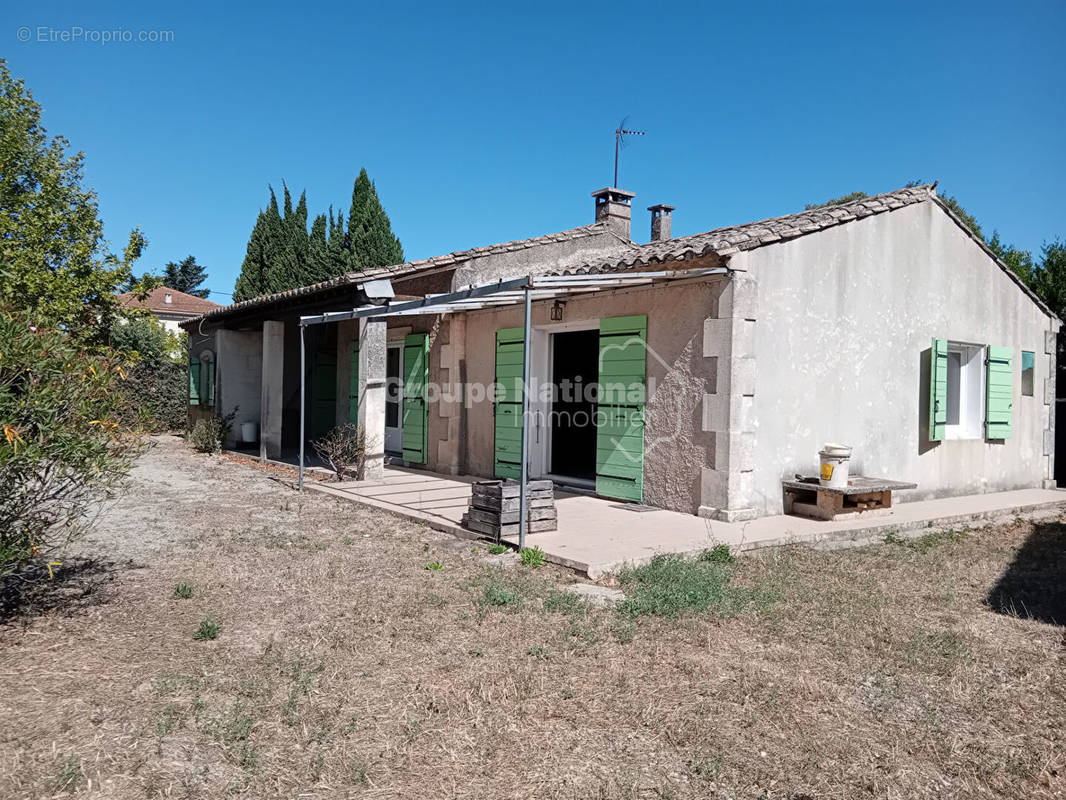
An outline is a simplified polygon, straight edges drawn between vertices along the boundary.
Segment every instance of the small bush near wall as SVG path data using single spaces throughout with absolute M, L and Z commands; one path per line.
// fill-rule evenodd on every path
M 362 427 L 352 424 L 346 424 L 334 428 L 325 436 L 313 442 L 313 446 L 318 454 L 334 472 L 337 480 L 362 480 L 365 475 L 366 460 L 368 443 L 365 431 Z
M 230 431 L 238 409 L 234 408 L 228 415 L 220 416 L 214 415 L 210 417 L 198 419 L 189 431 L 188 439 L 191 445 L 198 451 L 204 453 L 215 453 L 220 452 Z

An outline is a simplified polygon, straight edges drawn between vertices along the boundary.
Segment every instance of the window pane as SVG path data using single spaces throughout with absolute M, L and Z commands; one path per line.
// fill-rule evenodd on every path
M 947 414 L 946 425 L 958 425 L 960 421 L 960 397 L 962 357 L 960 352 L 949 352 L 947 366 Z
M 1035 353 L 1030 351 L 1022 351 L 1021 393 L 1024 396 L 1034 396 L 1035 372 Z

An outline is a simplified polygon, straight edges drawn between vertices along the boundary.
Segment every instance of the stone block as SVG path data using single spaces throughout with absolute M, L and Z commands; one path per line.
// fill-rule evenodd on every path
M 703 357 L 718 357 L 720 361 L 729 357 L 731 351 L 732 321 L 728 318 L 709 318 L 704 320 L 703 343 Z
M 715 394 L 704 394 L 702 409 L 702 430 L 708 432 L 723 432 L 728 430 L 729 420 L 729 404 L 727 395 Z
M 754 395 L 756 379 L 755 361 L 754 357 L 733 357 L 732 362 L 732 372 L 730 384 L 731 391 L 743 395 Z

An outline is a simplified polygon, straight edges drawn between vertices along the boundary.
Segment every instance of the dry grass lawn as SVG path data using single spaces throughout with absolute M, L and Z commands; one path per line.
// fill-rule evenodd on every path
M 557 592 L 577 577 L 549 566 L 535 570 L 413 524 L 312 493 L 300 497 L 258 469 L 184 451 L 177 440 L 163 439 L 144 459 L 129 495 L 107 512 L 81 551 L 112 563 L 68 561 L 46 599 L 31 596 L 0 625 L 0 793 L 3 797 L 524 798 L 1066 798 L 1066 641 L 1059 614 L 1066 605 L 1066 535 L 1062 526 L 1028 524 L 829 553 L 797 548 L 706 570 L 727 588 L 706 610 L 670 617 L 588 608 Z M 675 601 L 694 589 L 683 581 L 661 589 Z M 217 638 L 193 639 L 205 619 L 218 624 Z M 187 584 L 191 597 L 174 596 L 177 584 Z

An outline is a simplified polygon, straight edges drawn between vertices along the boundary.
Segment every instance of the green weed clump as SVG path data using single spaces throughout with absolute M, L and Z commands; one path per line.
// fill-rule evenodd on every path
M 618 606 L 619 613 L 632 617 L 648 615 L 676 617 L 688 612 L 712 612 L 722 616 L 733 616 L 758 597 L 758 590 L 739 587 L 732 585 L 733 571 L 731 565 L 700 559 L 694 560 L 672 555 L 659 555 L 648 564 L 624 570 L 618 577 L 628 597 Z
M 220 631 L 220 625 L 216 622 L 210 619 L 205 619 L 200 622 L 198 629 L 193 634 L 193 640 L 212 640 L 216 639 Z
M 546 558 L 545 554 L 537 545 L 532 548 L 524 548 L 520 550 L 520 556 L 523 564 L 532 568 L 538 568 L 542 566 L 546 563 Z
M 481 601 L 482 605 L 498 607 L 515 606 L 519 604 L 521 599 L 519 594 L 499 584 L 493 583 L 489 583 L 484 587 Z
M 183 582 L 176 584 L 173 590 L 173 597 L 181 599 L 188 599 L 192 597 L 193 592 L 193 588 L 190 584 Z
M 502 544 L 497 543 L 490 545 L 487 549 L 490 555 L 499 555 L 504 553 L 508 550 L 507 546 Z
M 735 558 L 730 547 L 725 544 L 720 544 L 702 552 L 699 557 L 700 561 L 719 564 L 734 564 Z

